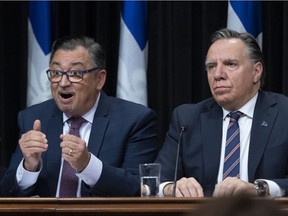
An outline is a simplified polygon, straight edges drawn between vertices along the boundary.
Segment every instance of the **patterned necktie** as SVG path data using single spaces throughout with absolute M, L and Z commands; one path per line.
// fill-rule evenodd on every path
M 240 131 L 238 123 L 239 118 L 244 114 L 239 111 L 235 111 L 237 112 L 232 112 L 227 115 L 230 117 L 230 121 L 228 126 L 226 142 L 225 153 L 224 163 L 223 176 L 224 180 L 227 176 L 238 177 L 239 179 L 240 175 Z
M 59 197 L 76 197 L 77 190 L 78 184 L 78 177 L 75 175 L 76 171 L 72 168 L 68 162 L 64 160 L 63 162 L 62 173 L 60 188 Z M 70 124 L 70 128 L 69 133 L 74 135 L 80 137 L 79 130 L 81 126 L 86 120 L 81 117 L 73 117 L 68 120 Z

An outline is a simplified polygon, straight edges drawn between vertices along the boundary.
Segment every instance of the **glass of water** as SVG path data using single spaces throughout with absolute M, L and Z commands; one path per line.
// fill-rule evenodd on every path
M 141 181 L 141 197 L 158 197 L 159 188 L 160 180 L 161 165 L 158 163 L 147 163 L 145 164 L 141 164 L 139 165 L 139 169 Z

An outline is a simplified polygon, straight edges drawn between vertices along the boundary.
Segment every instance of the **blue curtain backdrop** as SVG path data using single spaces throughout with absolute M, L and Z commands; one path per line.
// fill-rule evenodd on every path
M 148 21 L 149 43 L 147 77 L 148 106 L 155 110 L 158 116 L 158 134 L 159 146 L 161 146 L 170 121 L 172 109 L 181 103 L 195 103 L 210 96 L 204 65 L 204 61 L 208 45 L 208 41 L 212 32 L 227 25 L 227 17 L 228 1 L 148 1 Z M 12 152 L 17 144 L 18 139 L 17 114 L 19 110 L 26 107 L 28 36 L 28 2 L 0 1 L 0 57 L 1 61 L 0 68 L 0 135 L 2 142 L 0 146 L 0 166 L 7 166 Z M 108 95 L 116 96 L 119 44 L 121 1 L 54 1 L 51 10 L 52 15 L 51 38 L 53 39 L 67 35 L 76 34 L 84 34 L 94 37 L 105 48 L 107 56 L 107 80 L 104 89 Z M 263 1 L 261 5 L 262 9 L 263 49 L 265 57 L 267 73 L 265 90 L 270 90 L 288 95 L 288 62 L 288 1 Z

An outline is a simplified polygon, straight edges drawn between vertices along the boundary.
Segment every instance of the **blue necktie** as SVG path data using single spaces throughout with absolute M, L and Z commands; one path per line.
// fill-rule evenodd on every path
M 78 178 L 76 175 L 76 171 L 72 168 L 68 162 L 64 160 L 63 162 L 62 173 L 61 181 L 60 186 L 59 197 L 76 197 L 78 184 Z M 70 128 L 69 133 L 74 135 L 80 137 L 79 130 L 81 126 L 86 120 L 81 117 L 73 117 L 68 120 L 70 124 Z
M 228 126 L 226 142 L 225 153 L 224 164 L 223 175 L 223 179 L 224 179 L 228 176 L 236 177 L 240 178 L 240 131 L 238 123 L 239 118 L 244 114 L 239 111 L 235 111 L 237 112 L 232 112 L 227 115 L 230 117 L 230 121 Z

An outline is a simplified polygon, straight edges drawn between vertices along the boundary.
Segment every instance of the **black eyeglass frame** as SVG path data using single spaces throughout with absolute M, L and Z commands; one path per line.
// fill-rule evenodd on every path
M 53 83 L 57 83 L 61 82 L 63 75 L 66 75 L 68 80 L 70 81 L 68 82 L 74 83 L 78 83 L 82 81 L 83 79 L 83 74 L 92 72 L 96 70 L 103 69 L 99 67 L 94 67 L 96 68 L 92 68 L 87 70 L 73 70 L 67 71 L 55 70 L 47 69 L 46 72 L 47 76 L 49 81 Z M 61 74 L 61 76 L 60 80 L 56 82 L 54 81 L 52 81 L 51 76 L 50 78 L 49 73 L 52 71 L 56 71 Z M 67 74 L 72 72 L 77 72 L 80 76 L 81 74 L 81 80 L 77 81 L 71 81 L 69 77 L 73 75 L 69 75 Z

